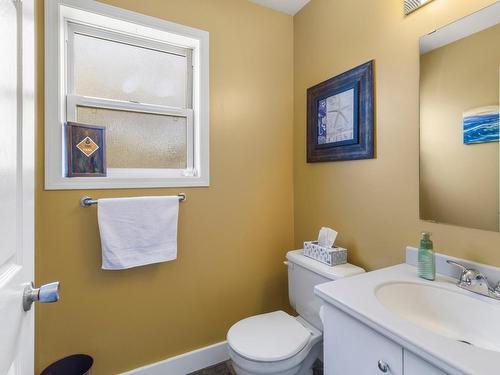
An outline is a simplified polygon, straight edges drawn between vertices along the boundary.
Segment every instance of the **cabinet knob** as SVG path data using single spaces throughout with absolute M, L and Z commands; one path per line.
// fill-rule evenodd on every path
M 385 361 L 381 360 L 379 360 L 378 363 L 378 367 L 381 372 L 386 373 L 389 371 L 389 366 Z

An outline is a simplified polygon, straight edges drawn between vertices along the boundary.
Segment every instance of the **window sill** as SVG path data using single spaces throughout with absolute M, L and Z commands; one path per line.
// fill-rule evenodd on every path
M 207 176 L 188 176 L 182 175 L 183 171 L 177 170 L 141 169 L 108 169 L 108 177 L 61 177 L 50 180 L 46 178 L 45 185 L 45 190 L 64 190 L 87 189 L 112 189 L 135 188 L 152 188 L 185 187 L 205 187 L 209 186 L 209 181 Z

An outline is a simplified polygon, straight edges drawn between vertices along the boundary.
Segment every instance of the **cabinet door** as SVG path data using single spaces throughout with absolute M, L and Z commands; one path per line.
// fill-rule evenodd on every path
M 434 366 L 430 364 L 421 358 L 414 354 L 404 349 L 404 375 L 423 375 L 421 374 L 430 375 L 446 375 L 446 373 Z
M 330 306 L 326 306 L 323 317 L 324 321 L 324 362 L 326 375 L 403 375 L 403 351 L 402 347 L 373 330 L 359 321 L 339 310 Z M 378 366 L 379 360 L 388 365 L 388 369 L 385 373 Z

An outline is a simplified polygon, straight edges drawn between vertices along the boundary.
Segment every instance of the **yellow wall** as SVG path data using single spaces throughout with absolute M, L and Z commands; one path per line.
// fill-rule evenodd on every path
M 38 371 L 54 360 L 72 353 L 83 352 L 93 355 L 96 359 L 94 375 L 114 374 L 223 340 L 230 325 L 245 316 L 287 307 L 286 270 L 282 263 L 285 252 L 293 247 L 292 134 L 293 110 L 293 22 L 291 17 L 253 4 L 244 0 L 114 0 L 107 3 L 209 31 L 210 47 L 211 188 L 89 191 L 43 191 L 43 3 L 37 0 L 38 42 L 38 101 L 36 249 L 36 266 L 37 284 L 56 279 L 62 281 L 62 299 L 58 304 L 38 306 L 36 316 L 36 366 Z M 77 202 L 84 193 L 97 197 L 175 194 L 181 190 L 187 192 L 188 200 L 181 205 L 180 215 L 178 260 L 172 262 L 113 272 L 100 270 L 100 249 L 95 208 L 81 209 Z
M 473 108 L 494 105 L 498 106 L 499 90 L 500 49 L 496 48 L 500 39 L 500 24 L 427 53 L 420 58 L 421 67 L 420 72 L 420 166 L 421 170 L 420 199 L 421 217 L 440 222 L 488 230 L 498 231 L 499 193 L 499 143 L 495 142 L 467 145 L 463 143 L 463 113 Z
M 349 249 L 350 260 L 370 270 L 403 261 L 403 250 L 406 245 L 417 245 L 420 230 L 432 230 L 436 249 L 442 252 L 500 266 L 500 234 L 439 224 L 426 223 L 419 220 L 419 48 L 418 39 L 422 35 L 495 2 L 491 0 L 441 0 L 432 2 L 406 18 L 402 15 L 403 0 L 334 0 L 312 0 L 294 19 L 294 164 L 295 240 L 297 247 L 303 240 L 314 238 L 320 226 L 327 225 L 339 230 L 339 243 Z M 363 63 L 371 59 L 376 60 L 376 159 L 370 160 L 306 164 L 306 88 Z
M 316 236 L 320 226 L 329 225 L 340 231 L 339 242 L 350 249 L 350 261 L 371 269 L 402 262 L 404 245 L 417 244 L 419 230 L 433 230 L 437 250 L 500 266 L 500 234 L 421 222 L 418 213 L 418 128 L 419 36 L 494 2 L 490 0 L 437 0 L 405 19 L 402 15 L 402 0 L 313 0 L 294 19 L 242 0 L 108 0 L 108 3 L 210 31 L 211 44 L 211 188 L 185 189 L 189 199 L 181 208 L 178 261 L 125 271 L 109 272 L 100 271 L 100 254 L 95 208 L 84 210 L 77 205 L 83 191 L 43 191 L 43 39 L 41 1 L 38 10 L 38 101 L 37 244 L 36 261 L 37 283 L 60 279 L 63 284 L 63 297 L 59 304 L 37 306 L 37 369 L 68 353 L 87 352 L 96 357 L 95 375 L 112 374 L 220 341 L 231 324 L 242 317 L 287 306 L 286 273 L 280 262 L 286 250 L 292 247 L 295 228 L 295 246 Z M 371 59 L 376 59 L 376 160 L 305 164 L 306 88 Z M 90 191 L 96 197 L 178 193 L 178 189 Z

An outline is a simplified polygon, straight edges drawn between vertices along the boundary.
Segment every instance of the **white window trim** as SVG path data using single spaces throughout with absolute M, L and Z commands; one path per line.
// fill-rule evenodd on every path
M 141 188 L 166 187 L 184 187 L 209 186 L 209 32 L 181 25 L 89 0 L 51 0 L 45 2 L 45 190 L 74 189 Z M 99 26 L 104 25 L 121 32 L 148 38 L 155 44 L 155 40 L 167 40 L 171 43 L 184 49 L 192 49 L 193 71 L 193 86 L 192 109 L 183 109 L 138 103 L 122 102 L 115 100 L 69 95 L 66 102 L 66 84 L 65 23 L 69 21 Z M 155 113 L 186 117 L 189 128 L 194 134 L 193 141 L 188 144 L 188 166 L 194 166 L 185 171 L 170 169 L 108 169 L 108 177 L 65 177 L 64 172 L 65 151 L 64 146 L 64 123 L 66 119 L 66 111 L 78 104 L 115 109 L 133 110 L 140 112 Z M 68 121 L 72 112 L 68 111 Z

